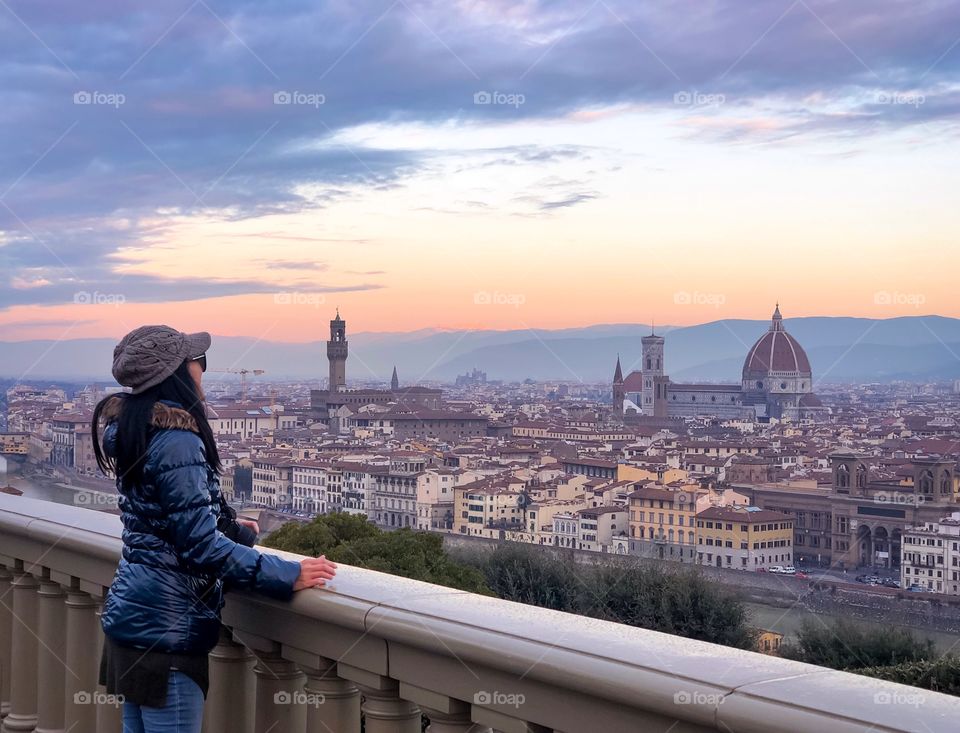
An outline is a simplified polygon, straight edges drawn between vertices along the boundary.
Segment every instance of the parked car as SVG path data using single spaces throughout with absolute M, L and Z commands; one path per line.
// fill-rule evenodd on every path
M 928 592 L 928 589 L 922 586 L 914 584 L 908 587 L 907 590 L 909 592 Z
M 782 569 L 783 574 L 791 575 L 795 575 L 796 574 L 796 570 L 794 566 L 786 566 Z
M 883 586 L 891 588 L 900 588 L 901 586 L 900 582 L 894 579 L 886 579 L 882 584 Z
M 775 574 L 784 574 L 786 569 L 782 566 L 778 565 L 777 566 L 773 566 L 768 569 L 768 572 Z
M 797 571 L 794 577 L 798 578 L 799 579 L 806 579 L 810 576 L 805 572 L 801 571 Z

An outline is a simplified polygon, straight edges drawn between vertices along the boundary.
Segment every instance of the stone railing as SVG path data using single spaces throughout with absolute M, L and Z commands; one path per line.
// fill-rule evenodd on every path
M 205 710 L 205 730 L 215 733 L 359 732 L 363 715 L 367 733 L 418 733 L 425 714 L 432 733 L 522 731 L 685 733 L 710 730 L 731 733 L 880 733 L 899 730 L 935 733 L 960 730 L 960 699 L 909 687 L 621 625 L 517 604 L 343 565 L 328 589 L 303 591 L 287 604 L 250 594 L 232 593 L 223 611 L 223 638 L 210 655 L 211 684 Z M 97 613 L 121 551 L 119 519 L 90 510 L 0 495 L 0 668 L 4 731 L 68 731 L 72 733 L 120 731 L 120 707 L 95 684 L 102 637 Z

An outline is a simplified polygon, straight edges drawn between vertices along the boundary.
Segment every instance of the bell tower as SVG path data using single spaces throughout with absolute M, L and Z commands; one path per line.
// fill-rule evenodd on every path
M 329 377 L 328 388 L 330 393 L 338 392 L 345 389 L 345 365 L 348 355 L 348 343 L 346 337 L 346 322 L 340 317 L 339 310 L 337 310 L 335 319 L 330 321 L 330 338 L 327 343 L 327 355 L 329 363 Z
M 641 339 L 643 359 L 642 368 L 642 402 L 641 409 L 643 415 L 654 415 L 661 416 L 665 414 L 666 404 L 666 385 L 664 381 L 664 366 L 663 361 L 665 340 L 663 336 L 657 335 L 651 326 L 651 333 Z

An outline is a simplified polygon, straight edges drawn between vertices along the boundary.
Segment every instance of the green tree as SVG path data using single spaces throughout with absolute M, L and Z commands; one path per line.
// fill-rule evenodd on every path
M 841 619 L 829 625 L 815 620 L 805 620 L 797 635 L 796 641 L 784 644 L 781 648 L 781 655 L 787 658 L 840 670 L 851 670 L 898 665 L 905 663 L 933 659 L 936 655 L 933 641 L 929 639 L 918 639 L 909 630 L 887 627 L 869 627 Z
M 692 569 L 671 568 L 651 563 L 616 564 L 585 564 L 542 547 L 506 544 L 497 548 L 482 561 L 487 582 L 495 594 L 506 599 L 707 641 L 750 649 L 754 647 L 755 639 L 746 610 L 737 598 Z
M 880 679 L 953 695 L 960 696 L 960 659 L 955 656 L 947 656 L 937 660 L 921 660 L 890 666 L 865 668 L 854 670 L 856 673 Z
M 568 612 L 577 613 L 581 605 L 580 590 L 572 574 L 574 570 L 568 561 L 543 548 L 534 548 L 518 544 L 509 543 L 500 545 L 489 556 L 479 560 L 488 584 L 494 594 L 504 599 Z
M 332 561 L 361 567 L 477 593 L 490 594 L 482 573 L 476 568 L 453 561 L 444 550 L 441 535 L 407 528 L 386 532 L 378 528 L 364 516 L 344 513 L 332 513 L 319 516 L 309 523 L 290 522 L 271 534 L 264 542 L 266 546 L 310 556 L 324 555 Z

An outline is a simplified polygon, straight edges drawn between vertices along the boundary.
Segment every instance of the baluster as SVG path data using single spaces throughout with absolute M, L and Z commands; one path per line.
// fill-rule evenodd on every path
M 307 723 L 306 730 L 310 733 L 325 733 L 332 731 L 351 733 L 360 731 L 361 721 L 361 702 L 359 689 L 352 682 L 337 676 L 337 661 L 320 657 L 320 668 L 314 669 L 303 667 L 307 679 L 304 691 L 307 697 Z
M 13 620 L 11 606 L 12 600 L 10 596 L 13 576 L 9 569 L 4 565 L 0 565 L 0 717 L 6 717 L 9 711 L 12 646 L 12 626 Z
M 430 733 L 491 733 L 489 727 L 471 721 L 471 705 L 466 702 L 420 687 L 401 682 L 399 692 L 402 699 L 417 703 L 431 722 L 426 731 Z
M 65 665 L 66 647 L 66 608 L 64 604 L 66 593 L 60 584 L 51 580 L 49 570 L 45 568 L 38 589 L 38 634 L 40 642 L 38 652 L 38 685 L 39 691 L 37 733 L 52 733 L 63 730 L 65 711 L 64 702 L 66 677 L 74 673 Z
M 65 603 L 66 611 L 66 665 L 73 673 L 65 677 L 65 727 L 72 733 L 95 733 L 97 724 L 97 707 L 94 703 L 99 669 L 98 638 L 102 635 L 97 616 L 98 601 L 79 589 L 79 580 L 72 579 L 71 587 L 68 591 Z
M 303 693 L 304 676 L 293 662 L 285 660 L 276 652 L 259 655 L 254 671 L 256 679 L 256 703 L 254 733 L 276 733 L 280 731 L 292 733 L 299 733 L 305 730 L 306 716 Z
M 3 733 L 18 731 L 34 731 L 37 724 L 37 666 L 38 662 L 37 623 L 37 590 L 39 586 L 37 579 L 23 568 L 23 563 L 17 560 L 12 585 L 12 612 L 13 618 L 11 648 L 12 660 L 16 665 L 16 673 L 11 675 L 9 711 L 3 722 Z
M 396 680 L 380 676 L 375 686 L 365 684 L 359 685 L 364 697 L 362 708 L 365 718 L 365 733 L 421 733 L 421 710 L 416 704 L 401 698 L 399 694 L 399 686 Z
M 234 642 L 229 629 L 221 626 L 220 639 L 209 655 L 210 683 L 204 713 L 204 731 L 215 733 L 226 731 L 233 733 L 252 733 L 254 721 L 253 707 L 255 678 L 252 672 L 253 655 L 242 645 Z
M 436 710 L 429 708 L 423 708 L 424 714 L 429 718 L 430 722 L 425 733 L 492 733 L 490 728 L 478 723 L 472 722 L 470 718 L 469 704 L 466 711 L 446 712 Z

